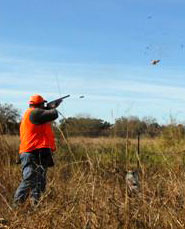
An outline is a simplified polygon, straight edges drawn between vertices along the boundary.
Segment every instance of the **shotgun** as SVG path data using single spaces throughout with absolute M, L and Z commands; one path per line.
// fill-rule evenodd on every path
M 48 103 L 47 104 L 46 108 L 49 109 L 53 109 L 59 106 L 60 104 L 64 99 L 69 97 L 71 95 L 67 95 L 65 96 L 60 98 L 52 101 Z

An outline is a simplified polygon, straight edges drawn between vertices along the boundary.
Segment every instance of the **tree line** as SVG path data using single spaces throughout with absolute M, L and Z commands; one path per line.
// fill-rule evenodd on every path
M 114 125 L 108 122 L 101 119 L 94 118 L 88 117 L 79 116 L 75 117 L 71 117 L 60 119 L 59 123 L 55 123 L 55 129 L 57 133 L 58 129 L 62 130 L 65 136 L 71 136 L 75 137 L 79 136 L 90 137 L 110 136 L 127 137 L 127 136 L 133 138 L 137 137 L 139 133 L 147 137 L 154 137 L 158 136 L 162 134 L 170 137 L 170 135 L 182 137 L 185 136 L 185 126 L 182 124 L 177 124 L 173 122 L 167 125 L 160 125 L 155 118 L 150 117 L 146 117 L 141 119 L 135 116 L 131 116 L 127 117 L 123 116 L 115 120 Z M 11 104 L 0 104 L 0 134 L 18 134 L 21 118 L 20 111 Z

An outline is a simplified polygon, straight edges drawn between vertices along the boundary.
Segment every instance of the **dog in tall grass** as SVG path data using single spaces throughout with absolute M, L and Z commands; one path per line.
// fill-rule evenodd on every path
M 128 170 L 126 173 L 125 178 L 126 184 L 128 188 L 128 190 L 130 194 L 133 193 L 138 193 L 140 188 L 139 181 L 139 175 L 138 170 Z

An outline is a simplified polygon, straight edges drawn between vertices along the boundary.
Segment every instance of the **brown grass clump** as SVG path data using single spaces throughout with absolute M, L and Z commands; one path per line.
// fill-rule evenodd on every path
M 18 138 L 9 137 L 8 142 L 6 137 L 1 136 L 0 143 L 2 159 L 0 163 L 0 218 L 5 219 L 4 224 L 0 224 L 0 228 L 23 229 L 62 229 L 60 228 L 71 229 L 113 229 L 130 228 L 145 229 L 154 228 L 159 229 L 164 228 L 185 228 L 185 180 L 184 157 L 183 152 L 175 151 L 180 148 L 174 145 L 168 154 L 168 148 L 162 147 L 160 140 L 142 140 L 141 145 L 141 149 L 140 162 L 142 167 L 139 171 L 140 191 L 135 194 L 129 193 L 125 184 L 125 168 L 135 168 L 137 164 L 137 157 L 135 157 L 137 146 L 136 141 L 129 141 L 127 152 L 128 158 L 125 157 L 126 143 L 124 139 L 96 139 L 74 138 L 69 139 L 68 147 L 65 143 L 59 145 L 55 158 L 56 166 L 48 170 L 48 181 L 47 190 L 42 197 L 38 207 L 34 209 L 32 209 L 28 200 L 23 206 L 17 210 L 13 210 L 11 205 L 12 201 L 12 197 L 18 185 L 21 178 L 21 174 L 20 167 L 14 164 L 18 148 Z

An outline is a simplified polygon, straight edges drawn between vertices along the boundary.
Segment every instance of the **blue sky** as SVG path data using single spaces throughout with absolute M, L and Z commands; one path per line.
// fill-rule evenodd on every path
M 168 123 L 171 115 L 180 122 L 184 122 L 185 118 L 185 19 L 185 0 L 157 0 L 153 1 L 145 0 L 72 0 L 65 1 L 59 0 L 33 0 L 29 1 L 21 0 L 0 0 L 0 103 L 10 103 L 23 112 L 27 108 L 29 97 L 36 93 L 43 95 L 48 101 L 67 94 L 71 95 L 59 109 L 66 117 L 80 115 L 86 115 L 112 122 L 122 116 L 135 115 L 141 118 L 147 116 L 155 117 L 160 123 Z M 155 66 L 150 64 L 152 59 L 161 59 L 160 63 Z M 84 95 L 85 99 L 79 99 L 80 95 Z

